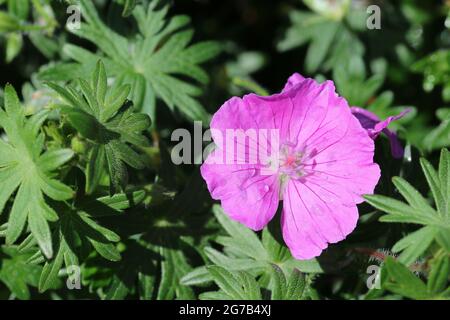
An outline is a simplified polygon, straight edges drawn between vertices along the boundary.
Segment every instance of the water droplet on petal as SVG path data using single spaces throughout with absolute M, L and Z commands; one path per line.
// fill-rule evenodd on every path
M 270 186 L 266 184 L 265 186 L 264 184 L 264 191 L 267 192 L 270 190 Z

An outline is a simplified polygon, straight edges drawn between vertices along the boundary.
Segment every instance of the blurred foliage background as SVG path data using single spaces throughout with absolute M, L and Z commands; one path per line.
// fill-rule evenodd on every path
M 77 250 L 65 250 L 59 237 L 53 238 L 53 245 L 64 253 L 59 257 L 43 256 L 28 230 L 13 243 L 7 241 L 9 210 L 4 209 L 0 222 L 0 236 L 5 236 L 0 253 L 0 298 L 6 298 L 196 299 L 263 298 L 284 299 L 424 299 L 448 299 L 450 292 L 448 288 L 450 239 L 447 180 L 450 160 L 443 147 L 450 146 L 450 1 L 285 0 L 176 0 L 168 2 L 117 0 L 80 1 L 88 13 L 82 16 L 84 28 L 76 32 L 65 29 L 68 5 L 80 5 L 79 1 L 21 0 L 0 0 L 0 88 L 10 82 L 18 92 L 27 115 L 36 115 L 41 109 L 55 108 L 55 94 L 43 81 L 48 81 L 63 86 L 79 77 L 89 79 L 99 58 L 104 61 L 109 84 L 131 84 L 129 96 L 135 111 L 149 115 L 153 124 L 143 132 L 150 144 L 140 150 L 145 158 L 145 169 L 130 165 L 128 182 L 116 195 L 117 202 L 105 200 L 114 177 L 90 177 L 88 168 L 93 155 L 82 129 L 72 122 L 53 114 L 44 125 L 47 147 L 70 148 L 76 155 L 56 177 L 78 192 L 69 210 L 77 217 L 86 214 L 96 222 L 90 225 L 100 236 L 76 229 L 79 238 L 86 237 L 94 246 L 94 250 L 75 241 Z M 195 165 L 174 166 L 170 160 L 171 132 L 178 127 L 193 131 L 193 120 L 202 120 L 206 128 L 210 116 L 231 96 L 253 92 L 264 94 L 279 92 L 288 78 L 294 71 L 318 80 L 333 79 L 338 91 L 351 105 L 366 108 L 382 118 L 397 114 L 408 107 L 413 111 L 391 125 L 405 144 L 405 158 L 391 159 L 388 138 L 377 139 L 376 161 L 381 165 L 383 175 L 376 192 L 389 198 L 371 199 L 360 207 L 361 217 L 357 230 L 341 244 L 331 246 L 318 260 L 294 261 L 286 249 L 277 231 L 278 220 L 258 235 L 225 218 L 219 206 L 213 204 Z M 82 290 L 67 290 L 64 284 L 71 258 L 81 265 Z M 381 287 L 370 290 L 366 287 L 367 267 L 374 261 L 382 267 Z M 437 210 L 420 205 L 407 209 L 388 199 L 404 197 L 408 202 L 418 194 L 415 188 L 424 195 L 423 201 Z M 373 4 L 380 8 L 380 29 L 367 29 L 367 19 L 373 14 L 366 9 Z M 431 210 L 443 219 L 414 219 L 414 214 Z M 385 212 L 405 215 L 410 218 L 394 219 L 379 222 Z M 50 230 L 63 230 L 62 224 L 49 220 Z M 49 200 L 63 222 L 63 209 Z M 163 27 L 152 25 L 152 21 L 159 21 Z M 0 90 L 0 107 L 5 93 Z M 86 187 L 85 176 L 93 185 Z M 399 254 L 397 261 L 387 257 Z M 401 176 L 395 184 L 390 179 Z M 191 18 L 174 18 L 180 14 Z M 5 208 L 13 206 L 11 198 Z M 106 209 L 105 217 L 97 214 Z M 408 269 L 414 263 L 414 274 Z

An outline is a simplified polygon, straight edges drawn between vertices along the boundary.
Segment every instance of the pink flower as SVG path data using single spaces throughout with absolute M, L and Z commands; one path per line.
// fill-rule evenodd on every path
M 412 110 L 406 109 L 398 115 L 389 117 L 386 120 L 382 121 L 373 113 L 367 110 L 357 107 L 352 107 L 351 110 L 353 115 L 359 120 L 361 124 L 367 131 L 369 135 L 372 139 L 376 139 L 382 131 L 384 133 L 388 136 L 391 146 L 391 153 L 394 158 L 402 158 L 404 153 L 403 147 L 401 145 L 395 133 L 387 128 L 390 123 L 401 118 L 406 114 Z
M 201 173 L 213 198 L 221 201 L 224 211 L 233 219 L 256 231 L 264 228 L 276 213 L 280 200 L 284 201 L 281 219 L 283 237 L 293 256 L 298 259 L 308 259 L 318 256 L 328 245 L 342 240 L 355 229 L 358 218 L 357 204 L 363 201 L 362 194 L 372 194 L 380 176 L 379 166 L 373 162 L 374 142 L 351 111 L 345 99 L 338 96 L 331 80 L 319 85 L 314 79 L 306 79 L 298 74 L 293 74 L 281 93 L 266 97 L 250 94 L 240 98 L 234 97 L 224 103 L 212 118 L 211 125 L 213 139 L 218 146 L 201 167 Z M 223 162 L 229 151 L 223 142 L 227 129 L 279 129 L 278 150 L 267 152 L 270 156 L 259 156 L 256 162 L 245 161 L 251 149 L 247 140 L 244 157 L 233 155 L 232 161 Z M 269 150 L 277 145 L 267 138 L 267 143 L 258 137 L 257 146 L 266 145 Z

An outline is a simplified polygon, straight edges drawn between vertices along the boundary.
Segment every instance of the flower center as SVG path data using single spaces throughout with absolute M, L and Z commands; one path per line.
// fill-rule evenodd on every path
M 304 175 L 302 161 L 304 153 L 295 149 L 295 148 L 290 145 L 285 144 L 280 148 L 279 161 L 279 173 L 281 178 L 284 179 L 288 178 L 299 179 Z
M 279 195 L 281 201 L 283 198 L 284 191 L 290 179 L 294 179 L 298 180 L 305 176 L 304 166 L 302 162 L 304 161 L 304 157 L 305 153 L 297 149 L 296 146 L 288 143 L 281 146 L 278 156 L 278 164 L 271 162 L 271 168 L 277 172 L 280 184 Z

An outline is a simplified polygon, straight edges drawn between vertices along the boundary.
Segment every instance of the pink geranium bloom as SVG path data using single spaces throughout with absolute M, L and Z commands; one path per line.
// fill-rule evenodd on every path
M 380 176 L 379 166 L 373 162 L 374 142 L 351 111 L 346 100 L 336 94 L 334 84 L 330 81 L 320 84 L 312 79 L 306 79 L 298 74 L 293 74 L 281 93 L 266 97 L 250 94 L 240 98 L 234 97 L 224 103 L 212 118 L 211 127 L 213 139 L 218 145 L 201 167 L 201 173 L 213 198 L 221 201 L 224 211 L 233 219 L 256 231 L 265 227 L 275 214 L 281 199 L 283 203 L 281 222 L 283 237 L 293 256 L 298 259 L 308 259 L 318 256 L 328 245 L 342 240 L 355 229 L 358 218 L 357 204 L 363 201 L 362 194 L 372 194 Z M 258 157 L 257 163 L 244 163 L 236 156 L 233 163 L 223 163 L 224 150 L 219 133 L 225 135 L 226 129 L 279 129 L 279 150 L 275 153 L 279 158 L 278 166 L 271 169 L 271 158 Z
M 382 121 L 377 115 L 367 110 L 357 107 L 352 107 L 351 110 L 353 115 L 359 120 L 361 124 L 367 131 L 369 135 L 372 139 L 376 139 L 382 131 L 389 139 L 391 146 L 391 153 L 394 158 L 402 158 L 404 153 L 403 148 L 398 139 L 396 134 L 392 131 L 387 128 L 390 123 L 401 118 L 406 114 L 412 110 L 406 109 L 399 114 L 395 116 L 391 116 L 386 119 Z

